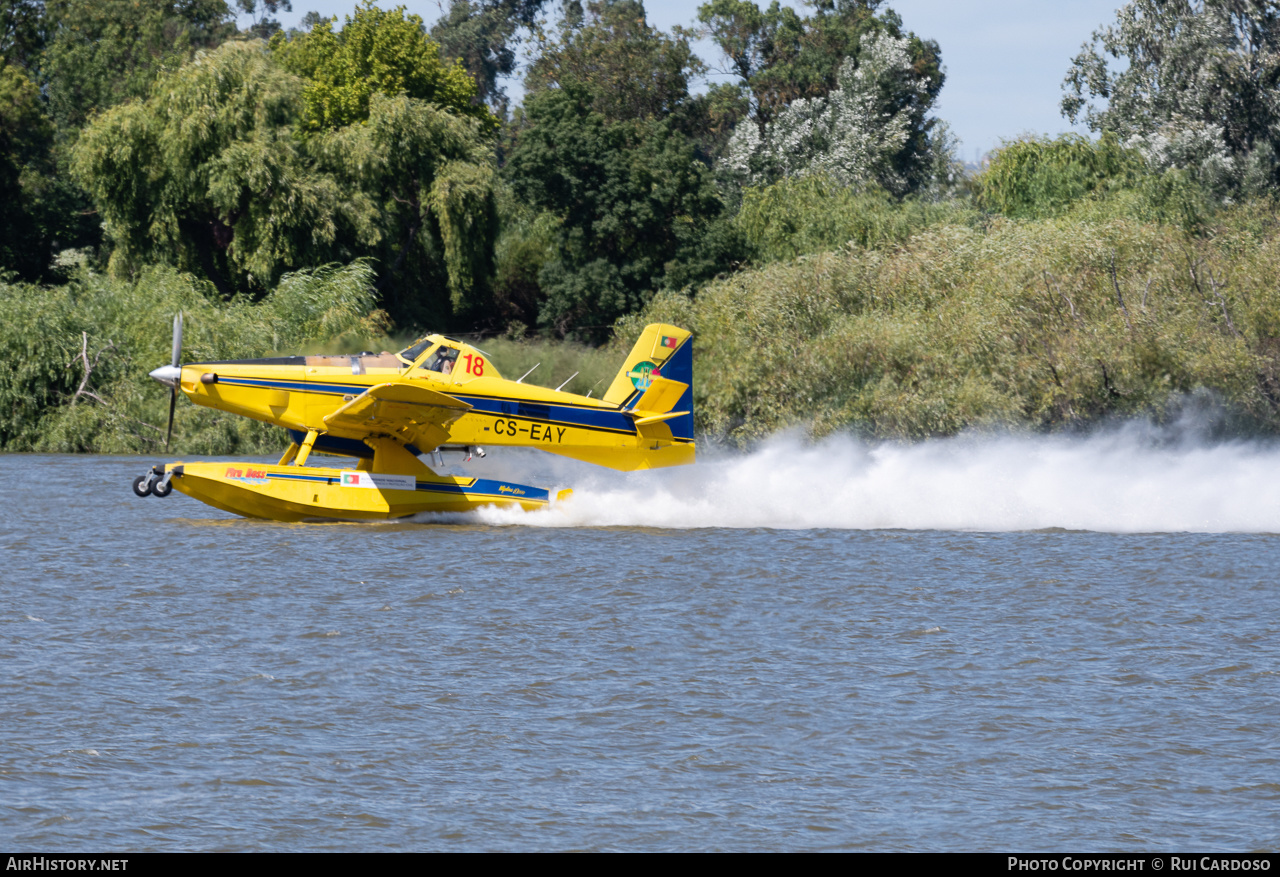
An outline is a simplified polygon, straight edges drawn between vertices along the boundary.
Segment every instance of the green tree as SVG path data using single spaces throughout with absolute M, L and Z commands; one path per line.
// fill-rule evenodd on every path
M 553 31 L 535 30 L 538 53 L 530 65 L 525 83 L 527 94 L 573 85 L 589 94 L 592 109 L 610 122 L 665 119 L 676 129 L 696 141 L 700 155 L 708 161 L 721 153 L 735 124 L 746 114 L 746 103 L 735 85 L 714 84 L 702 94 L 692 95 L 690 85 L 703 77 L 708 69 L 694 53 L 689 39 L 695 34 L 677 27 L 669 35 L 647 24 L 644 6 L 639 0 L 593 0 L 584 8 L 578 0 L 567 0 L 563 18 Z
M 1114 135 L 1107 133 L 1096 143 L 1077 135 L 1064 135 L 1054 140 L 1030 138 L 1005 143 L 978 182 L 978 200 L 982 206 L 1016 218 L 1042 218 L 1060 214 L 1086 196 L 1134 187 L 1145 172 L 1145 163 L 1138 151 L 1124 148 Z
M 223 0 L 47 0 L 46 11 L 49 33 L 42 68 L 53 120 L 64 137 L 83 126 L 93 110 L 104 110 L 130 99 L 144 98 L 161 71 L 173 70 L 190 60 L 196 50 L 217 46 L 234 32 L 230 11 Z
M 39 66 L 39 57 L 45 45 L 47 24 L 44 0 L 0 0 L 0 63 L 17 65 L 33 73 Z
M 787 177 L 800 177 L 815 174 L 861 190 L 875 185 L 899 197 L 951 179 L 952 144 L 944 126 L 918 114 L 925 101 L 912 99 L 926 97 L 928 86 L 915 76 L 907 38 L 896 38 L 886 32 L 866 32 L 856 60 L 847 57 L 841 68 L 836 87 L 826 97 L 800 98 L 775 113 L 772 120 L 759 127 L 747 121 L 735 131 L 722 165 L 728 177 L 740 185 L 768 184 Z
M 690 102 L 689 81 L 706 71 L 683 34 L 668 35 L 648 25 L 643 4 L 637 0 L 599 0 L 589 3 L 585 12 L 575 4 L 562 20 L 556 33 L 537 33 L 539 51 L 526 76 L 526 90 L 532 94 L 572 85 L 589 93 L 592 110 L 607 121 L 663 119 L 677 112 Z
M 659 288 L 688 286 L 721 271 L 739 257 L 739 238 L 728 221 L 710 170 L 710 156 L 721 145 L 734 109 L 719 90 L 701 98 L 690 94 L 690 83 L 705 70 L 682 31 L 666 34 L 647 24 L 643 4 L 634 0 L 602 0 L 586 4 L 567 3 L 563 20 L 553 32 L 536 32 L 539 54 L 530 65 L 525 106 L 516 118 L 505 173 L 517 199 L 547 216 L 517 221 L 512 241 L 499 246 L 502 253 L 525 252 L 542 259 L 536 278 L 544 300 L 537 319 L 548 331 L 600 340 L 617 317 L 634 311 Z M 513 271 L 504 259 L 498 298 L 503 301 L 527 300 L 529 271 Z
M 61 250 L 95 247 L 100 239 L 100 229 L 85 196 L 57 167 L 53 128 L 38 88 L 26 70 L 15 64 L 0 66 L 0 196 L 6 208 L 0 218 L 0 271 L 11 271 L 26 281 L 53 281 L 61 279 L 61 267 L 54 264 Z
M 360 192 L 360 214 L 353 226 L 372 241 L 358 252 L 375 258 L 380 272 L 379 286 L 385 306 L 397 319 L 420 325 L 440 325 L 451 313 L 457 321 L 486 321 L 495 241 L 498 231 L 496 211 L 496 173 L 486 126 L 473 118 L 461 118 L 449 109 L 405 96 L 388 97 L 376 94 L 371 97 L 369 119 L 313 139 L 312 147 L 345 188 Z
M 493 132 L 498 124 L 486 108 L 475 103 L 476 85 L 461 64 L 445 65 L 440 58 L 439 46 L 426 36 L 421 17 L 406 14 L 403 6 L 387 12 L 372 5 L 372 0 L 366 0 L 335 34 L 333 26 L 337 18 L 318 21 L 309 32 L 291 40 L 281 32 L 272 37 L 271 48 L 284 68 L 308 81 L 304 93 L 304 126 L 313 131 L 338 128 L 368 119 L 371 98 L 375 93 L 406 96 L 452 109 L 457 113 L 483 122 Z
M 439 47 L 425 35 L 422 19 L 403 10 L 383 11 L 365 2 L 335 35 L 332 20 L 316 21 L 307 35 L 274 35 L 270 47 L 283 66 L 305 79 L 303 125 L 310 136 L 311 148 L 335 174 L 343 189 L 361 192 L 360 208 L 352 212 L 352 231 L 368 244 L 353 250 L 374 256 L 380 269 L 379 287 L 393 316 L 416 323 L 437 322 L 447 313 L 474 318 L 489 299 L 494 241 L 497 232 L 492 151 L 484 142 L 497 131 L 497 118 L 479 101 L 476 84 L 461 63 L 444 64 Z
M 260 43 L 229 43 L 159 81 L 151 98 L 116 107 L 98 116 L 82 133 L 73 153 L 73 172 L 97 204 L 114 247 L 110 262 L 115 274 L 131 274 L 145 263 L 166 262 L 207 276 L 227 298 L 240 290 L 264 291 L 284 270 L 335 259 L 341 212 L 362 215 L 358 205 L 347 204 L 333 176 L 317 169 L 295 131 L 299 121 L 304 82 L 275 65 Z M 352 243 L 370 241 L 372 232 L 362 227 Z
M 196 51 L 216 46 L 236 32 L 225 0 L 6 0 L 0 15 L 0 29 L 6 55 L 21 64 L 40 87 L 44 112 L 52 123 L 53 137 L 39 156 L 31 155 L 22 172 L 26 202 L 20 220 L 11 213 L 8 221 L 21 224 L 25 255 L 21 275 L 35 280 L 34 265 L 41 264 L 40 279 L 56 279 L 57 272 L 49 267 L 62 249 L 97 247 L 103 233 L 89 196 L 71 179 L 69 150 L 89 117 L 124 102 L 145 97 L 161 72 L 175 69 L 190 60 Z
M 246 31 L 262 39 L 269 39 L 276 33 L 282 30 L 279 21 L 273 17 L 281 11 L 292 12 L 292 3 L 288 0 L 236 0 L 236 7 L 240 13 L 251 16 L 253 23 Z
M 451 0 L 448 11 L 431 30 L 431 37 L 439 43 L 442 58 L 459 60 L 477 83 L 476 101 L 488 104 L 504 116 L 507 103 L 505 91 L 499 84 L 500 77 L 512 75 L 516 68 L 516 49 L 520 41 L 517 32 L 532 25 L 547 0 Z
M 46 163 L 52 141 L 52 127 L 42 110 L 38 89 L 22 69 L 14 64 L 7 64 L 0 69 L 0 199 L 5 205 L 4 215 L 0 217 L 0 268 L 14 271 L 25 279 L 38 279 L 43 274 L 48 256 L 47 248 L 41 245 L 39 231 L 33 219 L 33 187 L 37 184 L 36 167 Z
M 281 68 L 259 41 L 229 43 L 159 81 L 150 99 L 117 107 L 98 117 L 85 130 L 75 147 L 73 167 L 78 179 L 94 197 L 114 246 L 110 264 L 116 274 L 132 274 L 145 263 L 164 262 L 207 276 L 226 298 L 241 292 L 261 296 L 285 271 L 363 257 L 373 257 L 381 274 L 380 287 L 394 317 L 412 322 L 447 321 L 450 310 L 464 310 L 485 292 L 493 244 L 492 154 L 478 121 L 404 95 L 371 94 L 363 122 L 302 136 L 306 81 Z
M 575 331 L 588 338 L 602 339 L 615 319 L 640 307 L 655 290 L 666 284 L 679 285 L 715 271 L 719 254 L 705 252 L 714 237 L 707 235 L 723 209 L 708 167 L 696 157 L 696 144 L 663 118 L 614 121 L 593 109 L 593 97 L 585 87 L 574 82 L 530 96 L 526 106 L 526 125 L 506 167 L 518 198 L 555 216 L 558 228 L 555 255 L 544 264 L 538 279 L 546 298 L 539 320 L 559 335 Z
M 899 95 L 900 109 L 912 106 L 921 121 L 944 84 L 939 46 L 903 31 L 901 20 L 891 11 L 876 15 L 882 0 L 819 0 L 811 4 L 814 14 L 804 17 L 776 0 L 764 11 L 750 0 L 713 0 L 699 7 L 698 18 L 707 34 L 714 40 L 750 98 L 751 116 L 759 125 L 769 122 L 780 110 L 797 100 L 821 97 L 836 89 L 842 65 L 852 57 L 856 65 L 865 33 L 886 33 L 895 38 L 906 38 L 914 84 Z
M 764 185 L 783 178 L 816 173 L 850 186 L 876 185 L 899 196 L 948 183 L 953 174 L 952 141 L 944 126 L 929 115 L 944 82 L 938 45 L 905 31 L 899 17 L 890 10 L 877 15 L 881 0 L 818 0 L 807 18 L 775 1 L 764 11 L 750 0 L 714 0 L 699 7 L 699 21 L 718 46 L 748 99 L 751 124 L 738 125 L 723 162 L 729 178 L 739 185 Z

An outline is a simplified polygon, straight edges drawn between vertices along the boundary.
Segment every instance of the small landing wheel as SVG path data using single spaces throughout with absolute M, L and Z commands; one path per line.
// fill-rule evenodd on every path
M 140 497 L 148 497 L 152 492 L 151 476 L 147 475 L 143 475 L 135 478 L 132 484 L 132 488 L 135 494 Z
M 154 496 L 162 498 L 166 497 L 173 491 L 172 483 L 161 480 L 155 483 L 151 488 L 151 492 Z

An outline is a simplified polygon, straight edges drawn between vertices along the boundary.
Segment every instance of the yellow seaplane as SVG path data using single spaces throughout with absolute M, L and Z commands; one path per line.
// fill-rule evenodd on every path
M 169 435 L 179 390 L 197 404 L 282 426 L 293 440 L 277 464 L 202 461 L 159 464 L 133 481 L 136 495 L 166 497 L 175 489 L 217 508 L 246 517 L 282 521 L 391 519 L 427 512 L 459 512 L 495 504 L 537 510 L 552 502 L 549 490 L 505 481 L 438 474 L 424 460 L 441 465 L 444 452 L 459 452 L 467 461 L 494 446 L 527 447 L 620 470 L 636 470 L 690 464 L 694 461 L 691 332 L 670 325 L 653 324 L 646 327 L 602 398 L 593 398 L 505 379 L 485 352 L 469 344 L 433 333 L 397 353 L 303 356 L 181 364 L 181 314 L 175 320 L 172 364 L 152 370 L 151 377 L 171 388 Z M 313 453 L 356 458 L 355 466 L 311 466 Z

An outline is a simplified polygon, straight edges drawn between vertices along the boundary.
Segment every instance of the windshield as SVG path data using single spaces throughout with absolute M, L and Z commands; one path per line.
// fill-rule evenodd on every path
M 401 351 L 398 356 L 407 363 L 412 363 L 428 349 L 436 343 L 430 337 L 426 337 L 419 340 L 409 347 Z

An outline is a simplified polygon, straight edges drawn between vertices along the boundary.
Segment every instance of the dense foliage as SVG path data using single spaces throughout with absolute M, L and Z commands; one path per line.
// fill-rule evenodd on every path
M 1162 416 L 1207 390 L 1228 406 L 1237 428 L 1280 432 L 1280 304 L 1272 290 L 1280 242 L 1273 216 L 1280 171 L 1280 5 L 1270 0 L 1132 0 L 1083 47 L 1067 74 L 1063 112 L 1100 136 L 1014 139 L 963 178 L 945 124 L 932 113 L 944 81 L 940 46 L 919 37 L 878 0 L 817 0 L 801 10 L 743 0 L 710 0 L 697 10 L 697 29 L 655 29 L 638 0 L 453 0 L 430 32 L 416 15 L 363 2 L 341 21 L 312 14 L 286 33 L 275 18 L 290 0 L 235 0 L 251 24 L 239 33 L 226 0 L 0 0 L 0 319 L 8 371 L 0 379 L 0 447 L 11 450 L 150 451 L 164 419 L 165 390 L 142 376 L 167 358 L 167 324 L 175 309 L 187 312 L 189 360 L 322 346 L 386 348 L 424 328 L 472 335 L 512 371 L 537 363 L 555 383 L 586 363 L 569 388 L 584 392 L 605 379 L 642 320 L 670 319 L 696 330 L 700 429 L 744 441 L 801 422 L 817 433 L 849 427 L 882 437 L 919 437 L 990 425 L 1071 429 L 1136 412 Z M 269 450 L 279 438 L 265 426 L 180 407 L 179 433 L 183 451 Z M 733 80 L 710 86 L 696 38 L 710 38 Z M 512 108 L 503 81 L 514 73 L 523 51 L 523 101 Z
M 184 358 L 189 361 L 241 358 L 276 351 L 297 352 L 319 344 L 340 344 L 345 337 L 354 349 L 385 332 L 385 316 L 375 310 L 370 266 L 359 263 L 287 275 L 261 302 L 220 303 L 203 282 L 169 268 L 144 268 L 134 281 L 117 280 L 83 270 L 59 287 L 37 289 L 25 284 L 0 283 L 0 356 L 9 365 L 0 372 L 0 450 L 151 452 L 163 445 L 169 390 L 147 378 L 148 371 L 169 361 L 171 316 L 181 309 L 185 315 Z M 280 445 L 279 430 L 219 412 L 179 405 L 174 447 L 197 453 L 270 452 Z
M 881 35 L 905 40 L 911 60 L 910 83 L 895 99 L 898 109 L 912 108 L 915 124 L 923 126 L 924 116 L 944 85 L 939 46 L 904 31 L 901 20 L 891 11 L 877 15 L 882 0 L 817 0 L 809 5 L 814 15 L 803 18 L 796 10 L 775 1 L 764 11 L 750 0 L 713 0 L 699 7 L 698 16 L 712 40 L 718 45 L 749 97 L 752 119 L 761 124 L 770 122 L 778 112 L 798 100 L 824 97 L 836 87 L 840 71 L 850 59 L 857 65 L 866 38 Z
M 239 292 L 261 295 L 286 271 L 335 260 L 371 257 L 379 259 L 385 303 L 398 319 L 466 309 L 467 297 L 486 288 L 495 229 L 490 149 L 483 130 L 490 116 L 461 93 L 453 104 L 411 96 L 331 86 L 337 77 L 326 72 L 313 81 L 289 72 L 288 66 L 304 68 L 294 48 L 324 70 L 341 66 L 342 49 L 321 21 L 310 35 L 268 50 L 259 42 L 230 42 L 159 79 L 150 97 L 108 110 L 84 129 L 73 152 L 73 173 L 103 211 L 104 228 L 114 244 L 111 266 L 117 276 L 128 276 L 142 265 L 163 262 L 204 275 L 228 298 Z M 392 69 L 407 41 L 404 17 L 370 13 L 366 7 L 348 27 L 388 52 Z M 420 45 L 430 47 L 417 25 L 410 26 Z M 349 124 L 327 127 L 345 114 L 352 116 Z
M 662 318 L 690 327 L 699 339 L 696 406 L 701 430 L 745 442 L 784 427 L 806 425 L 817 434 L 851 428 L 872 436 L 916 438 L 984 427 L 1078 428 L 1126 415 L 1171 416 L 1197 392 L 1209 389 L 1233 412 L 1235 430 L 1280 431 L 1280 297 L 1274 279 L 1280 269 L 1280 229 L 1268 208 L 1228 212 L 1211 238 L 1193 236 L 1181 229 L 1102 215 L 1088 219 L 996 220 L 988 230 L 952 223 L 924 227 L 902 245 L 882 250 L 852 245 L 755 269 L 709 284 L 695 299 L 665 294 L 625 324 L 632 332 L 645 321 Z
M 658 288 L 678 288 L 707 278 L 729 266 L 737 252 L 719 229 L 724 209 L 705 146 L 715 124 L 710 103 L 690 93 L 690 84 L 703 69 L 684 34 L 666 35 L 646 24 L 642 5 L 634 0 L 617 0 L 570 8 L 554 34 L 539 33 L 540 54 L 525 80 L 530 92 L 513 127 L 505 173 L 518 200 L 547 215 L 554 232 L 535 279 L 542 302 L 533 320 L 557 334 L 605 339 L 615 319 L 640 307 Z
M 533 25 L 547 0 L 450 0 L 448 11 L 431 29 L 431 37 L 439 44 L 443 59 L 460 62 L 476 83 L 476 100 L 486 102 L 505 117 L 507 106 L 506 91 L 499 79 L 515 73 L 520 30 Z
M 562 334 L 576 328 L 601 336 L 617 318 L 638 309 L 655 289 L 660 288 L 673 262 L 695 259 L 707 226 L 723 209 L 708 168 L 696 160 L 693 143 L 679 135 L 669 120 L 639 119 L 614 122 L 594 110 L 589 93 L 574 84 L 532 97 L 527 106 L 528 125 L 510 159 L 508 168 L 517 197 L 557 218 L 554 254 L 543 266 L 538 281 L 547 297 L 539 319 Z
M 216 46 L 235 32 L 229 22 L 229 10 L 224 0 L 45 0 L 45 25 L 48 29 L 48 42 L 40 62 L 42 78 L 47 84 L 50 112 L 59 128 L 67 134 L 83 125 L 94 111 L 146 96 L 153 82 L 164 70 L 173 70 L 190 60 L 195 51 Z
M 902 244 L 926 227 L 947 223 L 976 226 L 982 216 L 968 200 L 915 198 L 899 201 L 882 190 L 857 191 L 822 175 L 812 175 L 745 190 L 741 207 L 734 220 L 734 228 L 755 264 L 789 260 L 803 255 L 837 249 L 850 245 L 876 249 Z
M 459 63 L 447 66 L 441 59 L 438 45 L 425 37 L 423 20 L 415 15 L 405 16 L 403 8 L 387 13 L 366 1 L 336 34 L 333 29 L 335 20 L 319 20 L 309 32 L 289 40 L 282 32 L 272 36 L 271 50 L 282 67 L 307 81 L 302 96 L 302 121 L 311 130 L 337 129 L 369 119 L 372 95 L 400 95 L 440 106 L 487 124 L 495 123 L 489 112 L 475 103 L 476 83 Z
M 844 186 L 859 189 L 874 185 L 900 196 L 949 182 L 952 160 L 946 129 L 931 131 L 937 126 L 920 118 L 923 107 L 928 105 L 930 82 L 916 78 L 909 40 L 875 32 L 864 35 L 857 58 L 846 58 L 837 74 L 835 86 L 826 97 L 798 99 L 773 114 L 772 120 L 758 127 L 743 123 L 734 134 L 724 163 L 729 176 L 740 185 L 761 185 L 783 178 L 821 174 Z
M 1117 189 L 1134 186 L 1146 169 L 1143 157 L 1135 150 L 1124 148 L 1113 135 L 1106 134 L 1096 143 L 1079 136 L 1064 136 L 1054 140 L 1029 138 L 1005 144 L 982 177 L 978 200 L 984 205 L 1009 217 L 1024 218 L 1059 215 L 1086 196 L 1107 194 Z

